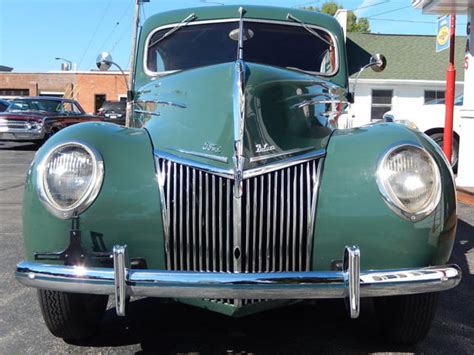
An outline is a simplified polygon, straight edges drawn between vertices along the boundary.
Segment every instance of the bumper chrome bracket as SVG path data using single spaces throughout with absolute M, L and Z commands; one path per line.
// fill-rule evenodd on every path
M 348 291 L 348 300 L 350 315 L 352 319 L 358 318 L 360 311 L 360 249 L 356 246 L 346 246 L 344 254 L 343 271 Z
M 119 316 L 125 316 L 126 311 L 127 291 L 127 278 L 128 274 L 127 261 L 128 263 L 127 247 L 126 245 L 122 246 L 117 245 L 113 247 L 114 273 L 114 283 L 116 310 L 116 314 Z

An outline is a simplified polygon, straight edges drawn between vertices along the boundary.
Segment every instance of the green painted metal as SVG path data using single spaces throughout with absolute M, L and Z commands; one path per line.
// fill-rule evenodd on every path
M 211 154 L 227 159 L 227 163 L 215 161 L 204 157 L 192 157 L 197 161 L 230 170 L 234 168 L 233 106 L 234 100 L 232 93 L 234 62 L 184 71 L 178 75 L 170 75 L 160 79 L 159 84 L 153 82 L 144 86 L 138 91 L 137 100 L 139 109 L 153 112 L 160 115 L 138 114 L 134 117 L 142 123 L 150 134 L 155 149 L 168 152 L 186 158 L 190 156 L 177 151 L 182 150 L 206 153 L 203 149 L 205 142 L 220 146 L 220 151 Z M 332 129 L 323 114 L 330 108 L 330 104 L 309 105 L 304 108 L 297 108 L 293 106 L 322 94 L 337 93 L 343 98 L 344 89 L 329 82 L 304 73 L 257 64 L 246 63 L 247 80 L 245 88 L 246 112 L 244 139 L 245 168 L 254 168 L 287 158 L 287 156 L 254 162 L 249 161 L 254 157 L 258 157 L 262 153 L 256 153 L 256 145 L 271 144 L 275 149 L 272 153 L 301 148 L 316 150 L 325 148 Z M 163 104 L 155 104 L 158 99 Z
M 433 213 L 421 221 L 413 223 L 399 217 L 385 204 L 375 181 L 376 163 L 386 149 L 397 142 L 413 142 L 421 144 L 433 154 L 437 148 L 421 134 L 397 124 L 381 123 L 353 129 L 336 131 L 330 140 L 324 165 L 317 209 L 313 249 L 313 270 L 330 270 L 332 260 L 342 260 L 341 252 L 346 245 L 358 245 L 361 250 L 361 269 L 416 267 L 446 264 L 453 246 L 456 222 L 455 205 L 455 193 L 449 170 L 442 161 L 438 153 L 434 154 L 442 175 L 443 192 L 440 203 Z
M 28 173 L 23 205 L 24 214 L 23 223 L 25 246 L 28 260 L 34 260 L 34 252 L 56 252 L 65 249 L 69 243 L 69 232 L 71 221 L 61 220 L 53 216 L 42 206 L 35 188 L 36 168 L 38 163 L 52 147 L 63 142 L 79 141 L 90 145 L 99 151 L 103 158 L 105 167 L 105 174 L 103 184 L 97 199 L 80 217 L 80 226 L 84 246 L 91 251 L 94 247 L 92 240 L 93 236 L 101 235 L 108 252 L 116 244 L 127 244 L 130 258 L 140 257 L 146 259 L 149 268 L 165 269 L 163 231 L 161 220 L 160 200 L 151 145 L 148 135 L 144 129 L 129 129 L 112 124 L 102 123 L 86 123 L 72 126 L 61 131 L 51 138 L 38 152 Z

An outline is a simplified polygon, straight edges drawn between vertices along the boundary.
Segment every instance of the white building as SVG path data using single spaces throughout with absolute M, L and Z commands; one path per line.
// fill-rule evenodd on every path
M 370 69 L 365 70 L 360 76 L 356 86 L 355 95 L 355 102 L 351 107 L 349 114 L 352 118 L 352 126 L 359 126 L 382 118 L 383 114 L 391 109 L 416 112 L 418 107 L 431 100 L 444 97 L 446 81 L 445 74 L 448 63 L 448 50 L 440 53 L 435 53 L 435 36 L 419 35 L 404 35 L 347 33 L 347 46 L 349 70 L 351 74 L 350 85 L 353 91 L 355 78 L 359 69 L 369 62 L 370 54 L 383 53 L 387 59 L 387 68 L 382 72 L 375 73 Z M 457 70 L 456 95 L 463 93 L 464 59 L 465 37 L 456 37 L 456 64 Z

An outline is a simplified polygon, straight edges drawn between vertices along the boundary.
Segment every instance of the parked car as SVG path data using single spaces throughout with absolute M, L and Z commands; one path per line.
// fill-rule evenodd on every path
M 0 99 L 0 112 L 2 112 L 6 110 L 9 105 L 10 102 L 6 100 Z
M 18 263 L 15 276 L 21 283 L 38 289 L 39 301 L 46 324 L 54 335 L 67 339 L 82 339 L 96 332 L 111 294 L 119 317 L 126 314 L 128 297 L 143 296 L 168 298 L 232 316 L 243 316 L 291 303 L 312 299 L 347 299 L 349 317 L 359 317 L 361 297 L 373 298 L 382 329 L 393 342 L 413 343 L 425 338 L 435 313 L 438 292 L 457 286 L 461 277 L 460 267 L 448 264 L 456 229 L 456 201 L 452 172 L 439 147 L 421 133 L 398 124 L 382 123 L 351 129 L 337 129 L 337 119 L 348 102 L 348 76 L 343 31 L 334 17 L 310 11 L 259 6 L 220 6 L 178 10 L 149 16 L 141 30 L 132 90 L 134 105 L 130 129 L 107 123 L 85 123 L 66 128 L 51 138 L 37 153 L 27 177 L 23 210 L 23 229 L 27 260 Z M 375 54 L 368 65 L 380 71 L 386 65 L 383 57 Z M 110 55 L 100 55 L 98 65 L 105 68 Z
M 0 114 L 0 141 L 25 141 L 41 143 L 60 130 L 71 125 L 82 122 L 102 120 L 96 116 L 86 114 L 78 102 L 74 100 L 52 97 L 41 96 L 43 97 L 26 97 L 13 99 L 5 111 Z
M 104 121 L 118 124 L 125 125 L 126 111 L 126 101 L 105 101 L 102 106 L 98 111 L 97 114 L 104 117 Z
M 406 125 L 411 128 L 419 130 L 427 135 L 437 143 L 441 148 L 443 145 L 443 135 L 445 123 L 445 99 L 435 99 L 415 109 L 410 106 L 410 112 L 402 108 L 395 110 L 391 110 L 384 114 L 385 119 L 389 118 L 395 122 Z M 451 163 L 454 169 L 456 169 L 459 155 L 460 127 L 460 113 L 463 103 L 463 95 L 459 95 L 455 100 L 454 104 L 453 123 L 453 145 Z

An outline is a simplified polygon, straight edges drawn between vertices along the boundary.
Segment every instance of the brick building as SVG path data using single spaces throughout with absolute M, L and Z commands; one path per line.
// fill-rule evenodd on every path
M 7 99 L 22 96 L 56 96 L 72 98 L 79 102 L 86 112 L 91 113 L 97 111 L 105 100 L 113 101 L 126 100 L 126 84 L 123 75 L 117 71 L 100 72 L 102 71 L 59 71 L 57 72 L 35 73 L 5 72 L 0 72 L 0 98 Z

